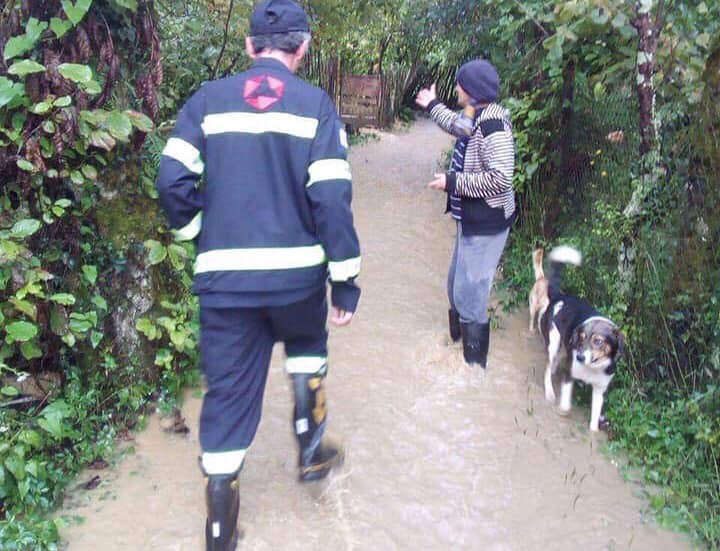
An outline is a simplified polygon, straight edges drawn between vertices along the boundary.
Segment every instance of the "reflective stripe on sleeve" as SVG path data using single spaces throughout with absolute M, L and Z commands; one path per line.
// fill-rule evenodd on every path
M 348 138 L 345 129 L 341 128 L 339 131 L 339 137 L 341 146 L 345 149 L 348 149 Z
M 186 241 L 195 238 L 200 232 L 202 225 L 202 212 L 199 212 L 192 220 L 191 222 L 182 228 L 173 230 L 173 233 L 176 240 L 181 241 Z
M 219 271 L 268 270 L 290 269 L 316 266 L 322 264 L 326 261 L 325 253 L 321 244 L 311 246 L 279 248 L 253 248 L 223 249 L 204 252 L 198 255 L 195 269 L 195 273 L 201 273 Z
M 288 357 L 286 360 L 286 369 L 289 374 L 311 374 L 320 373 L 327 366 L 327 357 L 323 356 L 304 356 L 300 357 Z
M 240 133 L 259 134 L 270 132 L 285 134 L 301 138 L 311 139 L 315 137 L 319 123 L 317 119 L 284 113 L 257 113 L 229 112 L 207 115 L 204 119 L 202 125 L 203 132 L 206 136 L 225 133 Z
M 202 174 L 204 170 L 204 164 L 201 158 L 201 155 L 198 149 L 188 142 L 179 138 L 174 137 L 169 139 L 161 155 L 169 157 L 178 161 L 184 165 L 188 170 L 196 174 Z
M 337 282 L 346 281 L 359 275 L 361 266 L 361 256 L 338 262 L 329 261 L 328 265 L 330 273 L 330 279 Z
M 349 162 L 341 159 L 324 159 L 313 162 L 308 168 L 309 180 L 306 187 L 308 187 L 320 181 L 333 180 L 352 180 Z

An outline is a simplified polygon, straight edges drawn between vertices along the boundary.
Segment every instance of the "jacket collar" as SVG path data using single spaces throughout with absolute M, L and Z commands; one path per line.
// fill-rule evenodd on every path
M 252 66 L 254 68 L 258 67 L 271 69 L 270 68 L 283 71 L 289 73 L 291 73 L 290 69 L 284 64 L 280 61 L 276 59 L 268 57 L 259 57 L 254 60 Z

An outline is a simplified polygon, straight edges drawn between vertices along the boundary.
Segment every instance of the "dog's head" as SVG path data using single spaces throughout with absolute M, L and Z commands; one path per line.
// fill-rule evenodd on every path
M 584 365 L 589 368 L 597 370 L 604 370 L 608 369 L 611 374 L 614 370 L 615 363 L 624 350 L 624 336 L 612 322 L 604 318 L 591 318 L 578 326 L 573 333 L 570 342 L 571 353 L 573 357 L 573 361 Z

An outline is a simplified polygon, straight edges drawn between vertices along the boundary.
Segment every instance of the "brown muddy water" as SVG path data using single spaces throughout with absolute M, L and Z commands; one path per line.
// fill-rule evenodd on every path
M 617 467 L 601 451 L 606 436 L 588 434 L 588 410 L 577 408 L 569 418 L 559 417 L 544 400 L 542 385 L 543 355 L 540 339 L 527 333 L 527 312 L 503 316 L 492 338 L 488 372 L 482 377 L 463 366 L 460 347 L 447 345 L 445 281 L 455 229 L 444 213 L 444 196 L 425 188 L 452 140 L 424 119 L 407 129 L 378 135 L 379 139 L 352 148 L 356 221 L 363 248 L 362 298 L 359 312 L 349 328 L 331 329 L 328 387 L 329 432 L 345 445 L 347 458 L 343 469 L 321 485 L 312 488 L 296 483 L 296 449 L 291 427 L 291 394 L 279 349 L 273 357 L 260 429 L 241 476 L 240 524 L 246 535 L 238 549 L 318 551 L 471 550 L 674 550 L 693 549 L 684 537 L 659 529 L 645 512 L 642 486 L 624 481 Z M 96 490 L 72 492 L 61 514 L 86 519 L 61 531 L 70 551 L 122 550 L 193 551 L 203 550 L 204 503 L 203 482 L 197 466 L 199 398 L 189 395 L 182 411 L 192 431 L 186 436 L 167 435 L 153 417 L 147 430 L 136 435 L 135 452 L 116 467 L 99 473 L 104 480 Z

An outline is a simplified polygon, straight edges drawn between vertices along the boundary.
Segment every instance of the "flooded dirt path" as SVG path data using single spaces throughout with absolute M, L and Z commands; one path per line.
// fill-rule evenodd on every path
M 443 215 L 443 195 L 425 188 L 451 140 L 426 119 L 401 132 L 379 134 L 380 139 L 353 148 L 354 208 L 363 250 L 362 297 L 359 312 L 350 328 L 330 330 L 329 431 L 344 443 L 347 454 L 346 466 L 322 487 L 310 488 L 296 483 L 296 449 L 291 427 L 291 393 L 279 351 L 273 356 L 260 429 L 241 476 L 240 523 L 246 534 L 240 550 L 362 551 L 429 550 L 691 550 L 684 537 L 659 529 L 644 513 L 640 486 L 624 482 L 616 467 L 600 452 L 605 436 L 591 437 L 587 428 L 588 411 L 577 408 L 569 419 L 557 416 L 542 397 L 543 352 L 538 337 L 528 335 L 526 312 L 500 317 L 501 328 L 493 333 L 487 374 L 481 378 L 462 365 L 460 347 L 447 345 L 445 281 L 454 235 L 453 223 Z M 84 516 L 86 521 L 62 530 L 70 551 L 124 550 L 193 551 L 203 550 L 204 499 L 202 478 L 197 466 L 199 398 L 189 396 L 182 411 L 192 432 L 185 437 L 162 433 L 156 418 L 151 419 L 149 428 L 136 436 L 136 453 L 101 475 L 106 480 L 95 491 L 71 494 L 63 514 Z

